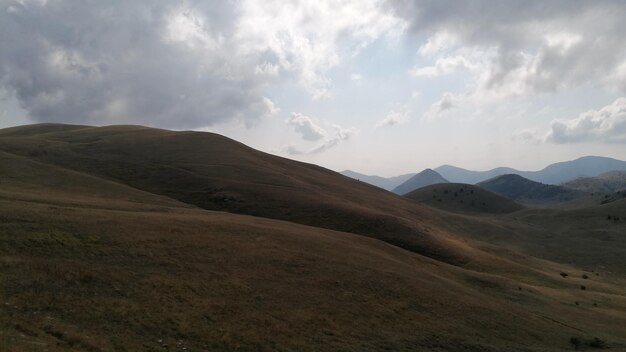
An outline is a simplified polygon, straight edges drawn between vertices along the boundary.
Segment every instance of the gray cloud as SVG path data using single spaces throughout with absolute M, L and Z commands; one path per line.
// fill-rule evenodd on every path
M 619 98 L 611 104 L 606 106 L 599 110 L 593 110 L 580 114 L 579 117 L 568 121 L 554 121 L 546 140 L 558 143 L 597 142 L 622 143 L 626 143 L 626 98 Z
M 171 127 L 195 127 L 233 118 L 248 121 L 272 110 L 261 93 L 262 82 L 251 73 L 253 58 L 233 58 L 234 50 L 223 37 L 232 35 L 231 20 L 234 14 L 230 8 L 215 4 L 201 8 L 188 8 L 178 2 L 165 1 L 139 2 L 115 1 L 47 1 L 3 1 L 0 7 L 0 41 L 4 47 L 0 54 L 0 83 L 15 94 L 32 119 L 101 124 L 130 121 L 138 123 Z
M 464 1 L 442 0 L 407 0 L 387 2 L 397 15 L 406 19 L 410 24 L 410 30 L 421 38 L 424 34 L 431 38 L 428 45 L 419 50 L 423 54 L 439 55 L 439 59 L 455 54 L 459 47 L 483 50 L 488 58 L 487 76 L 481 83 L 485 89 L 499 90 L 502 86 L 519 85 L 522 92 L 544 92 L 599 81 L 626 91 L 626 75 L 618 73 L 625 72 L 626 44 L 624 36 L 626 32 L 626 5 L 620 0 L 585 1 L 581 0 L 555 0 L 551 1 L 535 0 L 524 1 L 508 0 L 498 1 L 482 0 Z M 435 72 L 427 67 L 416 71 L 424 74 Z
M 345 2 L 337 7 L 326 1 L 304 6 L 298 2 L 268 1 L 261 3 L 253 1 L 140 1 L 0 0 L 0 86 L 12 94 L 33 120 L 101 124 L 128 122 L 179 128 L 204 127 L 224 120 L 238 120 L 248 124 L 276 110 L 275 105 L 263 95 L 271 84 L 285 81 L 301 85 L 315 96 L 327 95 L 330 82 L 323 74 L 340 61 L 339 47 L 359 48 L 394 28 L 394 18 L 382 13 L 378 17 L 379 3 L 362 6 L 359 1 Z

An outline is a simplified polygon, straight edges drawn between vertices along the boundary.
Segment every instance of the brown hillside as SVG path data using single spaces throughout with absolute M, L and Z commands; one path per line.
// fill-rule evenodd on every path
M 433 185 L 418 189 L 405 195 L 406 198 L 441 209 L 456 212 L 495 213 L 508 213 L 523 209 L 520 205 L 511 200 L 494 193 L 473 185 L 454 183 L 441 184 Z
M 541 351 L 554 351 L 569 348 L 572 335 L 588 339 L 597 336 L 614 348 L 623 344 L 626 302 L 620 290 L 607 278 L 597 278 L 584 293 L 575 286 L 583 279 L 564 281 L 555 273 L 572 268 L 543 262 L 533 276 L 513 278 L 458 268 L 361 236 L 268 219 L 202 210 L 129 188 L 117 193 L 109 181 L 90 179 L 93 190 L 74 188 L 86 176 L 33 163 L 27 172 L 64 176 L 67 187 L 44 183 L 42 178 L 28 178 L 20 185 L 41 183 L 36 189 L 22 191 L 20 200 L 0 192 L 0 257 L 3 275 L 0 296 L 2 303 L 0 346 L 5 350 L 172 350 L 307 351 L 328 350 L 369 351 L 396 350 L 497 351 L 515 349 Z M 19 180 L 3 181 L 1 189 L 15 189 Z M 103 183 L 111 187 L 107 197 L 99 195 Z M 602 308 L 593 308 L 593 301 L 602 302 Z M 81 193 L 84 203 L 73 201 Z
M 371 351 L 393 350 L 498 351 L 506 350 L 555 351 L 571 348 L 571 337 L 590 342 L 596 336 L 616 351 L 626 345 L 626 273 L 618 271 L 624 260 L 623 221 L 606 222 L 605 211 L 618 212 L 623 201 L 584 211 L 535 210 L 480 216 L 443 212 L 344 177 L 322 168 L 261 153 L 214 134 L 163 131 L 136 126 L 93 127 L 41 125 L 0 130 L 0 260 L 3 276 L 0 285 L 0 350 L 165 350 L 316 351 L 320 350 Z M 196 206 L 261 215 L 265 218 L 201 209 Z M 609 243 L 584 233 L 608 233 L 614 240 Z M 218 189 L 233 198 L 211 198 Z M 327 228 L 352 229 L 352 234 Z M 302 224 L 276 220 L 282 217 Z
M 285 220 L 320 227 L 368 235 L 408 249 L 451 262 L 464 262 L 464 255 L 435 231 L 426 230 L 425 218 L 431 223 L 438 221 L 438 215 L 430 210 L 393 194 L 314 165 L 302 163 L 260 152 L 220 135 L 202 132 L 176 132 L 135 126 L 88 127 L 44 124 L 0 130 L 0 150 L 48 164 L 103 178 L 148 192 L 165 196 L 209 210 L 218 210 Z

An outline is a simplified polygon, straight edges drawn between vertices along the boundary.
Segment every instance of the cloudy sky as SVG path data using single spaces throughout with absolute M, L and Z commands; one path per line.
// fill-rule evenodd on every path
M 59 122 L 90 125 L 137 124 L 181 130 L 188 129 L 218 132 L 267 152 L 328 167 L 389 176 L 449 164 L 475 169 L 508 166 L 524 169 L 538 169 L 552 162 L 590 155 L 626 158 L 626 1 L 541 0 L 393 1 L 376 0 L 138 1 L 0 0 L 0 127 L 40 122 Z

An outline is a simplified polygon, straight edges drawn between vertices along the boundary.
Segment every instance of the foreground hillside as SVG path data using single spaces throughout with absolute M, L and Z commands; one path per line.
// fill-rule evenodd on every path
M 616 350 L 626 346 L 626 273 L 620 272 L 625 256 L 624 221 L 606 221 L 606 213 L 617 214 L 625 208 L 620 200 L 585 212 L 523 210 L 507 215 L 469 216 L 442 212 L 317 167 L 266 155 L 214 134 L 179 133 L 135 127 L 92 127 L 45 125 L 0 131 L 0 263 L 3 275 L 0 287 L 0 351 L 102 350 L 349 351 L 556 351 L 604 345 Z M 208 208 L 221 204 L 213 198 L 206 201 L 189 190 L 205 190 L 208 198 L 218 184 L 239 200 L 241 208 L 225 205 L 217 211 Z M 572 247 L 566 242 L 570 217 L 578 220 L 571 227 L 579 228 Z M 253 211 L 265 217 L 236 214 Z M 551 241 L 550 251 L 544 250 L 545 241 Z M 605 231 L 610 242 L 598 237 Z M 609 256 L 600 252 L 611 245 Z M 355 232 L 336 231 L 342 226 Z

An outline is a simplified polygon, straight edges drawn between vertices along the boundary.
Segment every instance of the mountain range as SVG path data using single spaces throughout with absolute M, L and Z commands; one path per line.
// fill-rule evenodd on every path
M 594 156 L 585 156 L 574 160 L 561 162 L 549 165 L 541 170 L 537 171 L 522 171 L 506 167 L 500 167 L 485 171 L 473 171 L 450 165 L 439 166 L 433 170 L 449 182 L 471 184 L 475 184 L 501 175 L 510 174 L 516 174 L 533 181 L 538 182 L 557 185 L 581 177 L 594 177 L 612 171 L 626 171 L 626 161 L 606 157 Z M 416 174 L 407 174 L 400 176 L 387 178 L 376 176 L 364 176 L 353 171 L 347 170 L 341 173 L 350 177 L 357 178 L 377 186 L 388 190 L 392 190 L 397 187 Z

